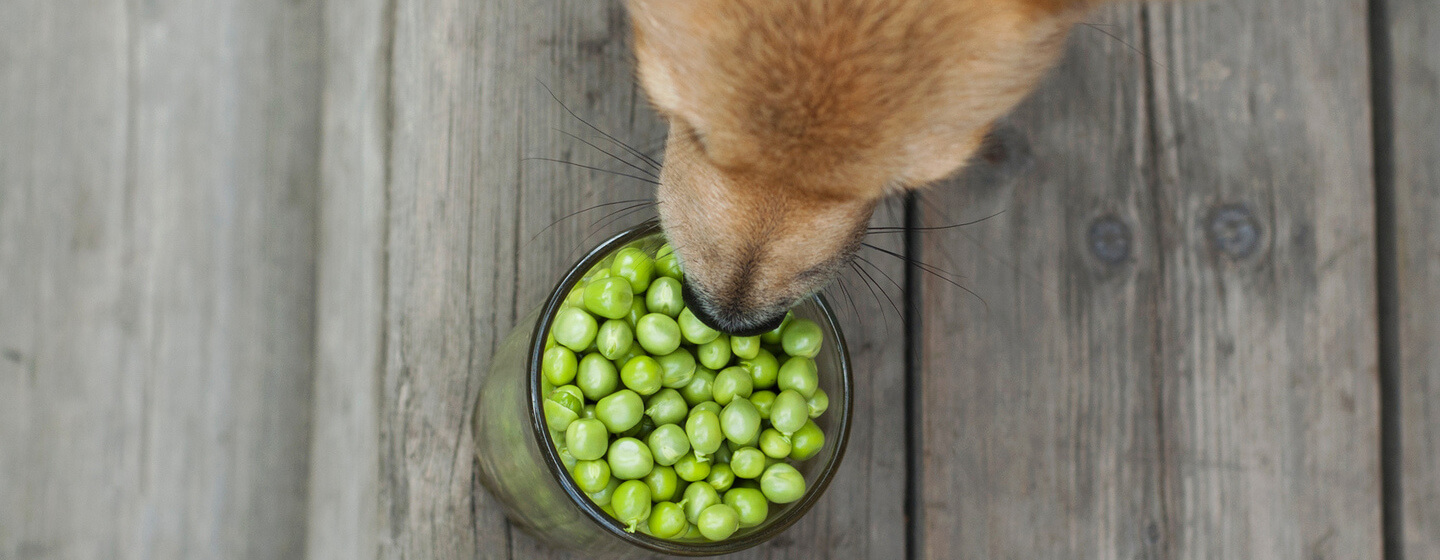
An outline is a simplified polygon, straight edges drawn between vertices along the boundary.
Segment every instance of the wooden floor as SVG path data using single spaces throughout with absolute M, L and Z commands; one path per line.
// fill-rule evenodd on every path
M 565 132 L 605 145 L 580 119 L 652 152 L 665 131 L 632 82 L 624 11 L 616 0 L 11 0 L 0 18 L 0 559 L 583 558 L 547 550 L 509 524 L 475 478 L 469 409 L 499 339 L 548 292 L 562 267 L 605 234 L 645 219 L 644 211 L 603 219 L 617 204 L 556 222 L 583 208 L 651 196 L 643 182 L 532 158 L 556 158 L 624 172 L 625 166 Z M 780 539 L 734 558 L 804 559 L 1440 559 L 1440 6 L 1431 0 L 1198 0 L 1110 6 L 1073 32 L 1068 55 L 1035 95 L 1000 124 L 988 149 L 962 177 L 883 208 L 876 221 L 915 228 L 869 241 L 963 277 L 959 285 L 878 251 L 863 250 L 868 279 L 849 274 L 830 294 L 842 312 L 858 371 L 857 420 L 843 469 L 815 511 Z M 989 218 L 964 228 L 920 229 Z

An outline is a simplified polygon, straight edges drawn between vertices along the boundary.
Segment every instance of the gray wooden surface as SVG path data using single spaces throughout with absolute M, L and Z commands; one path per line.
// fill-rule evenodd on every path
M 314 0 L 172 1 L 23 0 L 6 3 L 0 34 L 0 355 L 0 558 L 152 559 L 157 558 L 295 558 L 303 552 L 311 385 L 315 189 L 317 178 L 320 3 Z
M 653 213 L 646 209 L 593 228 L 616 204 L 550 225 L 577 209 L 650 196 L 649 184 L 531 157 L 632 171 L 561 130 L 604 143 L 546 92 L 601 129 L 655 154 L 665 131 L 634 86 L 620 3 L 573 0 L 161 0 L 18 0 L 0 21 L 0 505 L 0 558 L 582 558 L 546 549 L 510 525 L 474 477 L 469 410 L 496 344 L 586 246 Z M 1038 92 L 999 127 L 991 145 L 965 174 L 925 192 L 910 220 L 933 226 L 1004 214 L 960 229 L 910 232 L 912 255 L 956 275 L 966 290 L 869 248 L 876 294 L 853 272 L 828 293 L 846 325 L 858 373 L 857 420 L 843 469 L 816 510 L 787 534 L 738 558 L 1379 558 L 1385 532 L 1400 536 L 1404 559 L 1435 558 L 1440 547 L 1440 353 L 1440 260 L 1436 6 L 1424 0 L 1382 0 L 1393 56 L 1385 58 L 1393 126 L 1371 129 L 1371 74 L 1364 0 L 1202 1 L 1109 7 L 1073 33 L 1069 55 Z M 1377 230 L 1371 134 L 1393 145 L 1394 222 L 1383 205 Z M 1382 495 L 1381 417 L 1398 426 L 1398 495 Z M 1394 340 L 1378 340 L 1377 278 L 1399 294 Z M 1398 348 L 1392 372 L 1402 402 L 1381 407 L 1379 351 Z M 1395 233 L 1396 268 L 1377 273 L 1377 237 Z M 875 223 L 905 224 L 905 206 L 893 200 Z M 875 235 L 869 242 L 902 252 L 907 235 Z
M 1440 104 L 1436 95 L 1440 87 L 1440 10 L 1429 0 L 1387 0 L 1392 82 L 1391 113 L 1395 207 L 1397 314 L 1399 421 L 1400 518 L 1402 549 L 1405 560 L 1440 560 Z
M 1100 27 L 1119 38 L 1095 42 L 1085 28 L 1076 31 L 1074 56 L 1014 120 L 1038 162 L 998 182 L 985 174 L 929 197 L 945 212 L 1007 210 L 1007 215 L 952 234 L 928 236 L 920 257 L 951 264 L 990 305 L 928 277 L 920 297 L 936 310 L 923 316 L 924 414 L 923 540 L 925 557 L 1240 558 L 1379 558 L 1381 551 L 1377 325 L 1364 2 L 1278 2 L 1214 2 L 1116 8 Z M 1126 225 L 1130 234 L 1090 236 L 1114 221 Z M 1223 245 L 1212 242 L 1217 220 L 1226 222 Z M 1243 242 L 1247 222 L 1257 228 L 1253 248 Z M 1129 52 L 1121 42 L 1147 47 L 1148 58 Z M 1116 237 L 1131 243 L 1126 257 L 1119 258 Z

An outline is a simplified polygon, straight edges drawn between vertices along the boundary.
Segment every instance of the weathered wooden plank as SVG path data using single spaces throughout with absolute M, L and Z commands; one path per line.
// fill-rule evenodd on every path
M 1381 552 L 1377 330 L 1373 188 L 1365 1 L 1285 1 L 1158 4 L 1149 22 L 1154 65 L 1161 287 L 1158 363 L 1162 367 L 1161 406 L 1167 550 L 1176 558 L 1380 558 Z
M 934 262 L 956 245 L 957 266 L 990 305 L 988 311 L 933 278 L 924 283 L 924 300 L 943 302 L 923 317 L 926 354 L 923 539 L 928 557 L 989 557 L 1374 558 L 1380 554 L 1374 264 L 1363 3 L 1231 2 L 1153 5 L 1103 28 L 1127 43 L 1144 45 L 1156 58 L 1143 69 L 1117 40 L 1108 54 L 1081 43 L 1080 68 L 1072 62 L 1016 117 L 1019 128 L 1035 139 L 1037 177 L 987 186 L 989 181 L 971 182 L 967 192 L 939 191 L 946 209 L 1004 205 L 1006 217 L 925 244 L 924 257 Z M 1129 225 L 1130 257 L 1114 268 L 1097 265 L 1094 235 L 1105 214 Z M 1149 94 L 1136 89 L 1146 71 L 1156 78 Z M 1259 233 L 1256 247 L 1246 245 L 1249 219 Z M 1148 44 L 1134 24 L 1144 20 Z
M 385 308 L 386 179 L 388 170 L 390 57 L 393 5 L 383 0 L 324 3 L 324 92 L 317 233 L 315 359 L 306 559 L 354 560 L 378 557 L 382 518 L 379 508 L 379 387 L 384 365 L 383 313 Z
M 920 298 L 922 429 L 918 556 L 926 558 L 1159 558 L 1162 527 L 1156 393 L 1159 387 L 1152 350 L 1157 323 L 1157 253 L 1150 239 L 1154 228 L 1145 114 L 1144 59 L 1125 45 L 1141 42 L 1140 7 L 1124 4 L 1092 17 L 1095 26 L 1075 29 L 1066 58 L 1034 96 L 996 129 L 993 146 L 956 181 L 922 193 L 924 225 L 956 223 L 1005 212 L 973 226 L 922 233 L 920 259 L 953 273 L 974 296 L 933 275 L 923 274 Z
M 1440 405 L 1440 318 L 1440 226 L 1436 219 L 1440 214 L 1440 105 L 1435 96 L 1440 87 L 1440 12 L 1434 3 L 1423 0 L 1387 0 L 1391 53 L 1391 99 L 1392 107 L 1395 220 L 1398 343 L 1400 437 L 1400 520 L 1403 533 L 1402 552 L 1406 560 L 1440 559 Z
M 0 502 L 0 556 L 26 558 L 294 558 L 302 552 L 312 353 L 314 187 L 316 176 L 319 2 L 239 1 L 198 2 L 42 1 L 7 5 L 0 68 L 0 345 L 6 357 L 0 365 Z

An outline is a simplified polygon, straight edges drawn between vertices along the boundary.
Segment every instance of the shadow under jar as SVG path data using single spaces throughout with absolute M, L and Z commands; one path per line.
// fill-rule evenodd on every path
M 789 504 L 772 504 L 768 518 L 758 526 L 742 529 L 721 542 L 660 539 L 640 532 L 628 533 L 621 522 L 609 516 L 581 490 L 563 464 L 545 421 L 541 363 L 551 322 L 572 289 L 595 267 L 608 265 L 614 253 L 625 247 L 638 247 L 653 255 L 664 240 L 657 223 L 649 222 L 623 232 L 599 245 L 570 269 L 541 306 L 523 318 L 501 344 L 477 400 L 473 428 L 481 480 L 516 525 L 549 546 L 580 551 L 591 557 L 633 557 L 637 554 L 658 553 L 685 556 L 712 556 L 740 551 L 773 539 L 801 518 L 819 500 L 839 466 L 849 436 L 853 384 L 848 352 L 835 315 L 821 296 L 810 297 L 792 310 L 796 316 L 817 322 L 823 332 L 825 343 L 815 360 L 819 371 L 819 385 L 831 398 L 831 407 L 815 421 L 827 437 L 823 448 L 815 457 L 793 464 L 807 481 L 804 497 Z

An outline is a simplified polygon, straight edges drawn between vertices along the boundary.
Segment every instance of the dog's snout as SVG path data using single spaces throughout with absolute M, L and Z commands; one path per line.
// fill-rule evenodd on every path
M 748 309 L 741 305 L 709 297 L 694 288 L 691 283 L 686 283 L 682 291 L 683 298 L 690 311 L 705 324 L 722 332 L 735 336 L 754 336 L 773 330 L 780 325 L 784 318 L 784 309 L 777 313 L 770 309 Z

